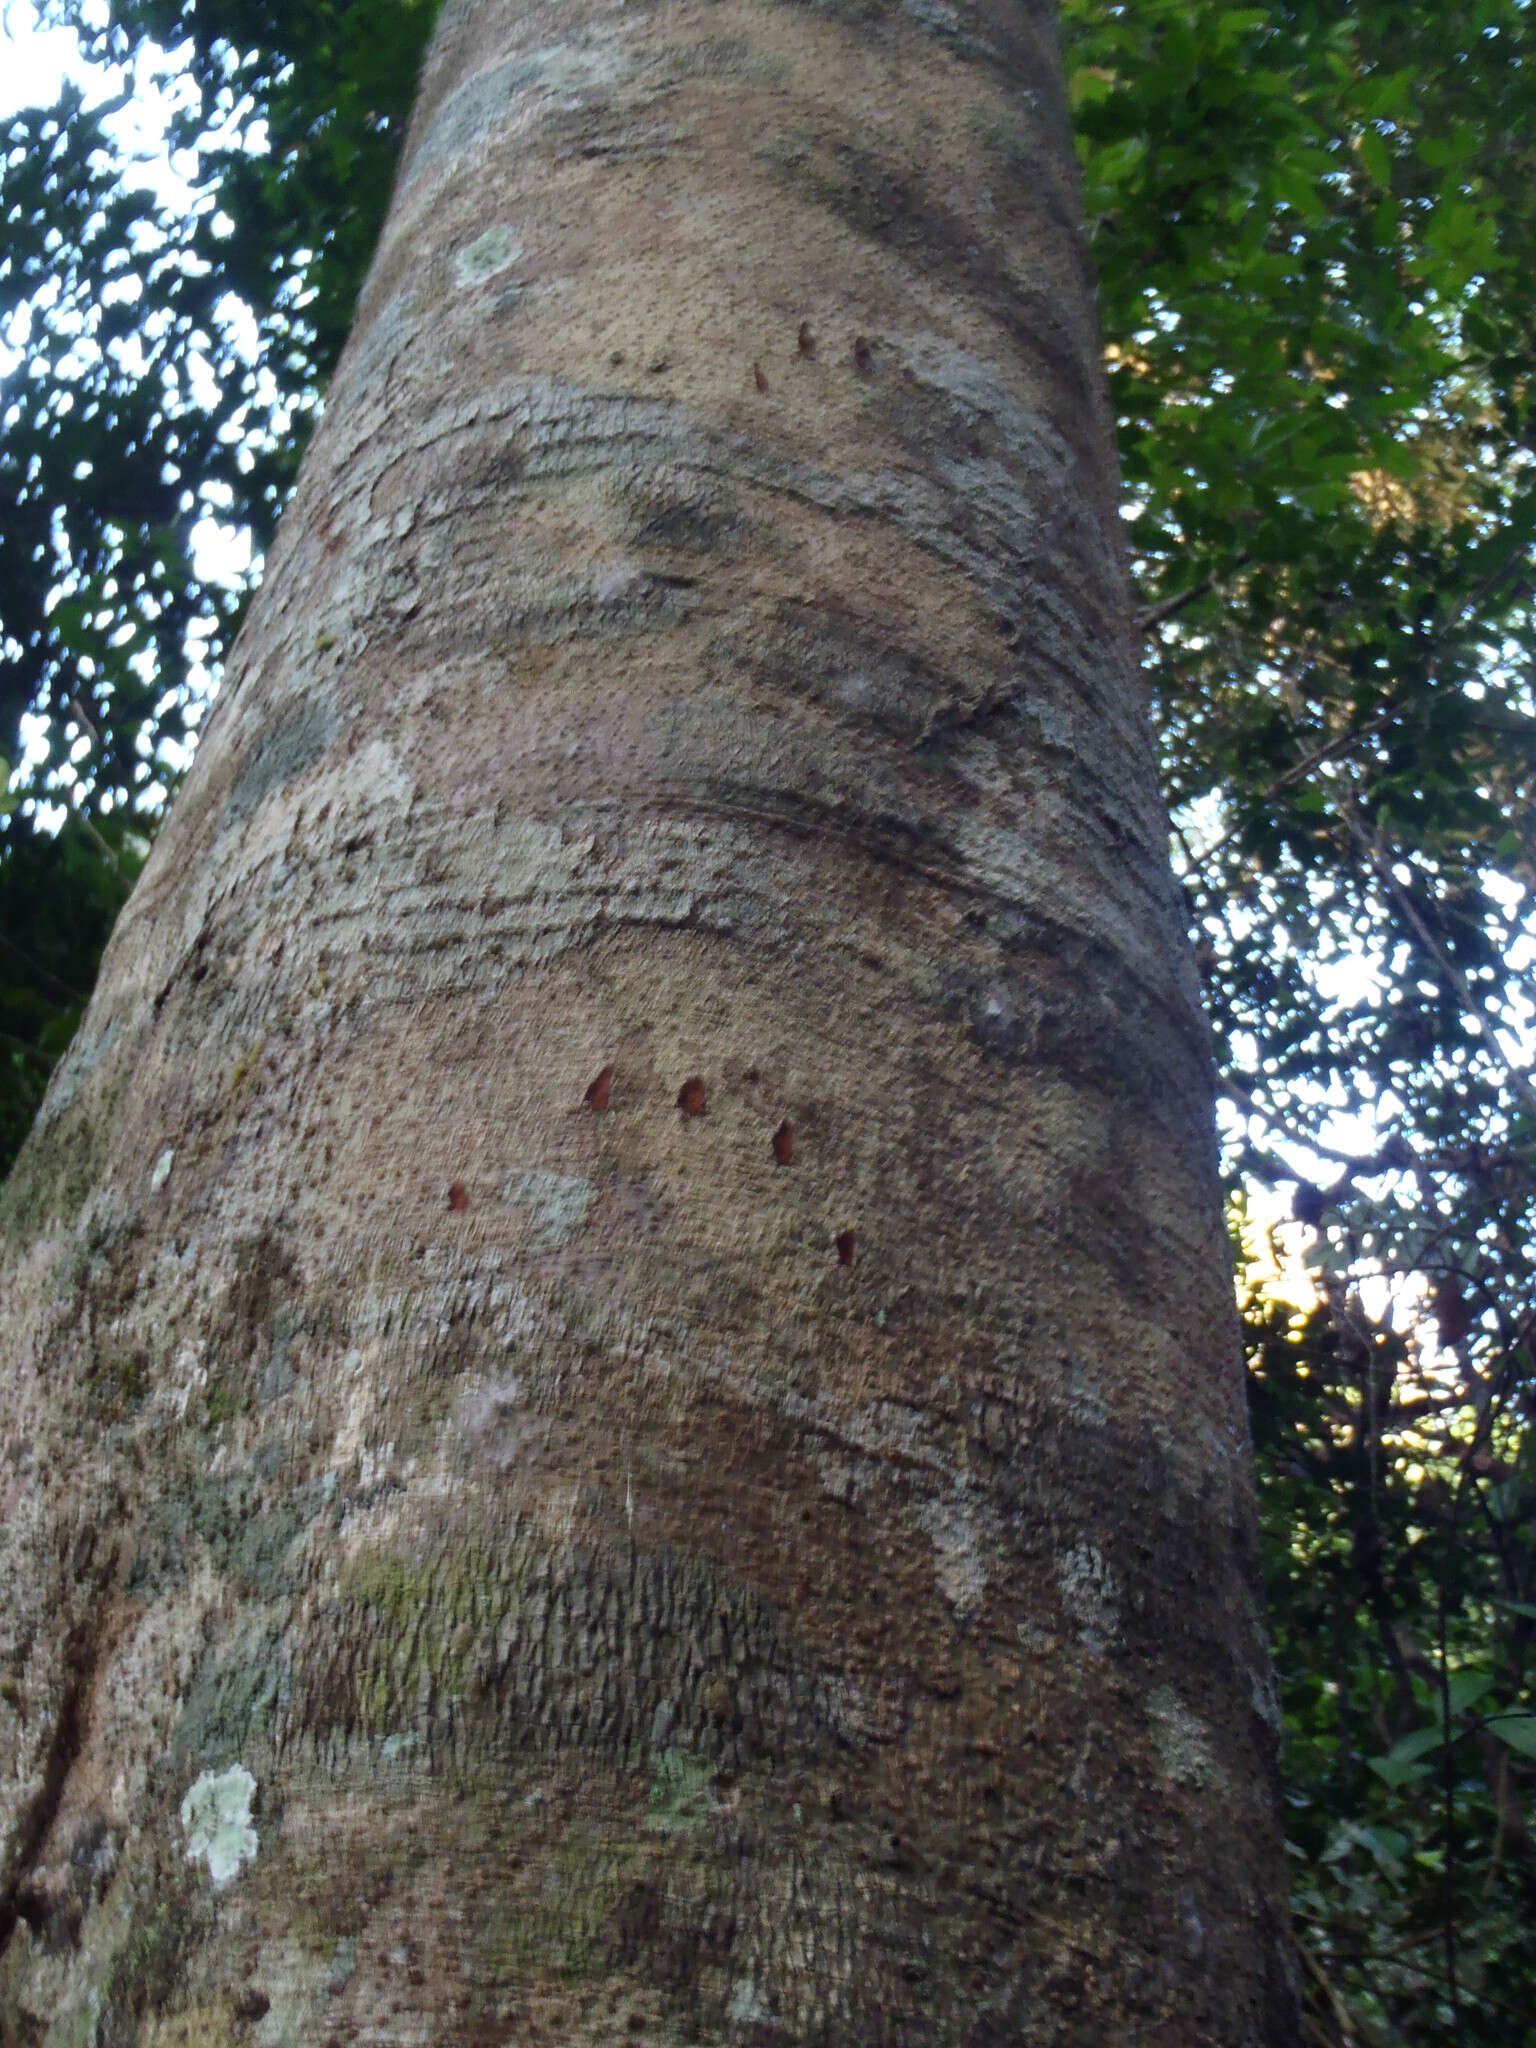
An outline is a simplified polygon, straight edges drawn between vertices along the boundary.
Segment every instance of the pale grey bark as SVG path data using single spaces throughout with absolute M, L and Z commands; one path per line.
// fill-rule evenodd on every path
M 356 331 L 192 775 L 115 937 L 97 995 L 5 1198 L 0 1675 L 0 2031 L 20 2042 L 454 2042 L 1283 2043 L 1291 2025 L 1273 1741 L 1230 1282 L 1213 1168 L 1208 1067 L 1139 690 L 1051 10 L 988 0 L 725 0 L 689 5 L 484 0 L 447 7 Z

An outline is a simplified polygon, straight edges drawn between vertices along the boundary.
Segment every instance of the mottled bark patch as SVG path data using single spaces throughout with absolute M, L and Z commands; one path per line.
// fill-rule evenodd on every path
M 652 468 L 614 477 L 612 488 L 622 509 L 627 538 L 637 547 L 676 550 L 689 554 L 705 555 L 717 552 L 738 522 L 740 514 L 730 495 L 713 479 L 682 469 Z
M 493 1551 L 450 1538 L 410 1556 L 375 1548 L 341 1566 L 333 1591 L 308 1595 L 283 1651 L 289 1697 L 277 1717 L 277 1746 L 286 1755 L 311 1753 L 338 1735 L 370 1747 L 406 1741 L 425 1760 L 532 1750 L 557 1756 L 576 1749 L 641 1769 L 674 1752 L 737 1770 L 769 1770 L 858 1742 L 859 1706 L 846 1681 L 819 1666 L 770 1602 L 705 1565 L 663 1552 L 637 1550 L 628 1557 L 589 1548 L 554 1547 L 534 1523 L 518 1521 Z M 542 1461 L 524 1456 L 511 1468 L 522 1493 Z
M 941 1000 L 947 1013 L 963 1022 L 975 1043 L 999 1061 L 1059 1069 L 1142 1113 L 1159 1114 L 1204 1069 L 1207 1049 L 1197 1033 L 1181 1030 L 1182 1018 L 1163 997 L 1146 987 L 1124 959 L 1115 956 L 1096 938 L 1039 915 L 1005 908 L 978 913 L 975 931 L 944 975 Z M 995 934 L 996 951 L 986 958 L 980 933 Z
M 723 636 L 711 643 L 706 656 L 711 670 L 725 679 L 743 665 L 759 687 L 778 697 L 809 699 L 841 723 L 915 744 L 926 738 L 940 712 L 962 696 L 961 678 L 927 651 L 902 647 L 890 621 L 861 617 L 833 598 L 815 607 L 782 600 L 771 623 L 759 624 L 750 637 Z
M 340 718 L 330 699 L 312 694 L 259 736 L 239 769 L 227 799 L 225 814 L 228 824 L 239 824 L 249 817 L 272 791 L 296 780 L 319 761 L 331 747 L 340 729 Z

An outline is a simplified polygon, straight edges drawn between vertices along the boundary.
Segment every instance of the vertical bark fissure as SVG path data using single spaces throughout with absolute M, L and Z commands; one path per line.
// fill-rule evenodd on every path
M 19 1922 L 38 1923 L 38 1932 L 46 1932 L 46 1906 L 29 1892 L 29 1883 L 59 1810 L 68 1776 L 81 1748 L 84 1733 L 83 1710 L 96 1658 L 94 1630 L 88 1626 L 75 1628 L 64 1640 L 60 1660 L 61 1669 L 52 1730 L 45 1747 L 39 1786 L 18 1814 L 0 1887 L 0 1960 L 4 1955 Z

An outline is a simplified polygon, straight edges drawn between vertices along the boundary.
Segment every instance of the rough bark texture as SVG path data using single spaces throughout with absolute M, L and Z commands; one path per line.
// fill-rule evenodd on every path
M 1007 0 L 449 0 L 355 334 L 192 775 L 114 939 L 98 993 L 5 1198 L 0 1445 L 0 2033 L 7 2043 L 463 2043 L 1274 2044 L 1292 2039 L 1272 1739 L 1230 1282 L 1213 1169 L 1207 1062 L 1129 635 L 1113 473 L 1050 7 Z

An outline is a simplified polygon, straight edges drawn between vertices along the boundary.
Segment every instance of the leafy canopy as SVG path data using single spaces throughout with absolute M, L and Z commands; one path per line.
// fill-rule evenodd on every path
M 1244 1305 L 1311 2035 L 1317 2041 L 1508 2042 L 1531 2008 L 1536 1867 L 1528 1821 L 1536 1738 L 1529 1656 L 1536 1623 L 1536 1374 L 1533 1369 L 1532 829 L 1533 302 L 1536 104 L 1526 4 L 1219 7 L 1153 0 L 1122 8 L 1068 0 L 1070 69 L 1166 782 L 1228 1105 L 1229 1154 L 1249 1221 L 1267 1186 L 1291 1183 L 1294 1223 L 1274 1234 L 1310 1275 L 1248 1280 Z

